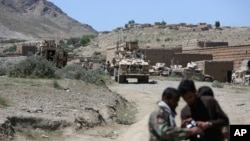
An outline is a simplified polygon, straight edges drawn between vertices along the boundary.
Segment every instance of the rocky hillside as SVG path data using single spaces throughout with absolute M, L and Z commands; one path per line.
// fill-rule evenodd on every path
M 80 23 L 77 21 L 71 18 L 58 7 L 52 3 L 46 0 L 0 0 L 0 38 L 22 38 L 26 39 L 35 38 L 60 38 L 79 37 L 83 35 L 97 34 L 97 31 L 93 29 L 90 25 Z
M 224 42 L 228 42 L 229 46 L 242 45 L 250 45 L 250 27 L 235 27 L 225 26 L 217 29 L 213 26 L 206 30 L 200 30 L 196 31 L 197 27 L 196 28 L 186 27 L 180 27 L 176 29 L 172 29 L 167 27 L 165 28 L 152 27 L 142 28 L 135 28 L 115 31 L 115 30 L 111 32 L 99 33 L 98 37 L 87 47 L 83 47 L 74 51 L 80 56 L 90 56 L 96 51 L 102 52 L 104 55 L 107 48 L 116 46 L 116 42 L 119 40 L 120 42 L 129 41 L 139 41 L 140 48 L 166 48 L 180 46 L 184 47 L 191 46 L 196 46 L 198 41 L 205 41 Z

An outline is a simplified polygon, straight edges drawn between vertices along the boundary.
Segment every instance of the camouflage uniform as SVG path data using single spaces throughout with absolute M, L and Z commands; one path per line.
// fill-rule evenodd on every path
M 158 110 L 155 111 L 151 113 L 148 124 L 150 135 L 150 141 L 177 141 L 184 140 L 186 136 L 186 129 L 182 128 L 177 128 L 174 121 L 175 113 L 174 114 L 171 110 L 169 111 L 164 110 L 164 107 L 159 106 Z M 171 121 L 171 117 L 172 119 L 172 124 Z

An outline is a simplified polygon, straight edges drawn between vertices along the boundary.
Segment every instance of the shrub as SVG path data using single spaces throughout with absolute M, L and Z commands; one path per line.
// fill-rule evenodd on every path
M 10 40 L 0 40 L 0 43 L 14 43 L 25 42 L 26 40 L 12 39 L 8 39 Z
M 8 76 L 13 77 L 22 77 L 39 78 L 54 78 L 55 76 L 56 66 L 51 62 L 39 56 L 31 56 L 26 59 L 21 61 L 17 64 L 16 64 L 9 68 L 10 69 L 8 72 Z
M 11 104 L 10 100 L 1 96 L 0 97 L 0 107 L 5 107 L 10 106 L 10 102 Z
M 100 69 L 92 70 L 87 70 L 82 67 L 82 66 L 74 64 L 70 65 L 68 65 L 64 68 L 57 71 L 56 74 L 58 76 L 61 78 L 66 78 L 71 79 L 82 80 L 86 82 L 87 83 L 95 84 L 99 85 L 105 83 L 104 81 L 106 80 L 108 76 L 102 71 Z
M 6 75 L 7 71 L 7 67 L 4 65 L 0 65 L 0 76 Z
M 223 88 L 224 87 L 222 83 L 216 80 L 212 82 L 212 87 L 221 88 Z
M 94 35 L 85 35 L 80 38 L 80 44 L 83 46 L 89 45 L 88 44 L 91 40 L 91 39 L 95 37 Z
M 59 84 L 55 79 L 53 82 L 53 87 L 57 89 L 62 89 L 64 88 L 60 85 Z
M 14 45 L 4 50 L 3 52 L 10 52 L 11 53 L 15 52 L 17 47 L 15 46 L 17 45 Z
M 130 125 L 134 123 L 136 118 L 136 115 L 137 111 L 135 107 L 131 105 L 129 106 L 125 106 L 119 105 L 117 108 L 117 120 L 116 118 L 117 123 L 126 125 Z
M 218 21 L 215 22 L 215 27 L 218 28 L 220 27 L 220 22 Z

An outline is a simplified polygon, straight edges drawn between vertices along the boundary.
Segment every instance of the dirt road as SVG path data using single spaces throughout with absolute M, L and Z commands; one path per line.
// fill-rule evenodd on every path
M 115 84 L 108 87 L 113 91 L 117 92 L 123 96 L 127 99 L 136 103 L 137 103 L 139 112 L 137 116 L 137 122 L 134 124 L 126 128 L 119 136 L 116 140 L 119 141 L 124 141 L 131 140 L 129 141 L 148 140 L 149 135 L 147 128 L 147 123 L 149 115 L 152 110 L 156 108 L 156 103 L 160 98 L 163 91 L 166 87 L 173 87 L 177 88 L 180 81 L 157 81 L 157 84 L 136 84 L 132 83 L 126 84 Z M 242 86 L 238 86 L 224 85 L 224 88 L 213 88 L 214 94 L 215 92 L 215 97 L 219 102 L 221 106 L 228 115 L 230 119 L 231 124 L 250 124 L 250 87 Z M 211 86 L 211 83 L 201 82 L 195 82 L 197 88 L 204 85 Z M 177 109 L 177 113 L 180 113 L 180 109 L 186 104 L 181 98 L 179 105 Z M 176 119 L 177 125 L 180 125 L 180 118 L 178 114 Z
M 52 82 L 51 80 L 42 80 L 20 79 L 8 78 L 2 77 L 1 80 L 0 91 L 2 96 L 9 98 L 15 105 L 1 109 L 0 117 L 8 116 L 14 113 L 17 114 L 24 113 L 30 115 L 40 116 L 44 114 L 48 116 L 54 117 L 55 111 L 60 112 L 62 117 L 66 117 L 74 120 L 74 113 L 85 111 L 85 107 L 93 107 L 100 110 L 102 114 L 106 117 L 105 108 L 103 104 L 108 103 L 112 105 L 116 105 L 117 95 L 106 90 L 101 87 L 86 85 L 82 82 L 65 80 L 57 81 L 60 85 L 66 88 L 70 88 L 69 92 L 64 90 L 56 89 L 51 86 Z M 83 140 L 92 141 L 129 141 L 148 140 L 149 137 L 147 124 L 149 115 L 156 107 L 156 103 L 161 97 L 163 90 L 167 87 L 178 87 L 179 81 L 172 81 L 166 80 L 162 81 L 158 80 L 156 84 L 137 84 L 130 80 L 128 84 L 121 84 L 113 83 L 108 86 L 110 90 L 119 94 L 131 102 L 136 103 L 138 111 L 135 124 L 129 125 L 121 125 L 111 121 L 106 125 L 102 125 L 75 133 L 74 128 L 70 127 L 62 132 L 49 134 L 43 132 L 37 131 L 31 136 L 38 137 L 42 141 L 47 141 L 44 137 L 48 136 L 50 140 L 57 141 L 79 141 Z M 224 88 L 213 88 L 216 98 L 230 119 L 231 124 L 250 124 L 250 86 L 240 86 L 224 85 Z M 179 115 L 181 109 L 186 103 L 181 99 L 177 108 L 177 112 Z M 204 85 L 211 86 L 211 83 L 199 82 L 195 82 L 197 88 Z M 40 108 L 42 107 L 44 112 L 40 113 L 32 113 L 33 109 L 37 107 Z M 15 141 L 27 141 L 27 139 L 17 134 Z M 180 124 L 180 118 L 177 114 L 176 121 L 179 126 Z M 118 99 L 122 100 L 119 95 Z M 31 135 L 28 131 L 27 135 Z M 40 95 L 41 92 L 44 95 Z

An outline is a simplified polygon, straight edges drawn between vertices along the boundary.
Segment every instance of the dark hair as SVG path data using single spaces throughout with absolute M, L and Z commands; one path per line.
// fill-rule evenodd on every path
M 177 89 L 170 87 L 166 88 L 163 92 L 162 97 L 162 100 L 165 96 L 166 99 L 173 99 L 171 98 L 175 97 L 179 98 L 180 96 L 178 93 Z
M 196 88 L 194 83 L 193 80 L 185 79 L 181 81 L 178 87 L 178 93 L 181 95 L 183 95 L 187 93 L 188 92 L 192 92 L 196 93 Z
M 198 89 L 198 94 L 201 96 L 210 96 L 214 97 L 214 95 L 213 91 L 210 87 L 206 86 L 203 86 Z

